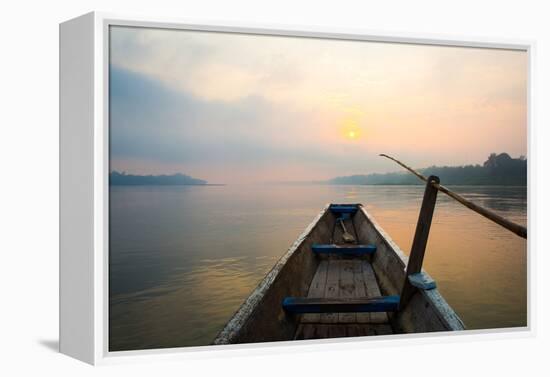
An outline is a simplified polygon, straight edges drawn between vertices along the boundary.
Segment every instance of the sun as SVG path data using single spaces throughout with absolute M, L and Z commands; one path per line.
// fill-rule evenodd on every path
M 357 138 L 357 136 L 358 136 L 356 131 L 352 130 L 350 130 L 349 132 L 348 130 L 347 137 L 352 140 L 353 140 Z
M 351 141 L 356 141 L 360 139 L 362 134 L 361 129 L 357 124 L 349 124 L 345 126 L 344 126 L 342 130 L 343 132 L 343 137 L 348 140 Z
M 361 126 L 357 120 L 353 119 L 344 119 L 340 125 L 340 137 L 348 141 L 359 141 L 363 136 L 363 130 Z

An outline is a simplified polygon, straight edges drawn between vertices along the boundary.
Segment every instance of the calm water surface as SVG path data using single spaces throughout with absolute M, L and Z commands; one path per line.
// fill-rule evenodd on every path
M 166 186 L 110 187 L 110 350 L 117 350 L 208 345 L 244 300 L 327 202 L 361 202 L 407 255 L 412 241 L 424 186 L 340 186 L 318 185 L 234 185 L 230 186 Z M 527 316 L 526 241 L 509 232 L 440 194 L 423 267 L 437 280 L 440 291 L 470 329 L 525 326 Z M 502 187 L 457 186 L 454 190 L 514 221 L 525 224 L 527 200 L 525 187 Z

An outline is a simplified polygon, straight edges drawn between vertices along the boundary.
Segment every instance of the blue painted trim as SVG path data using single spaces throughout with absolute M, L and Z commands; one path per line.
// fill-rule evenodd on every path
M 377 249 L 375 245 L 363 245 L 341 246 L 333 244 L 313 244 L 312 247 L 312 252 L 316 254 L 330 254 L 353 255 L 367 255 L 374 254 Z
M 399 309 L 400 296 L 384 296 L 372 298 L 333 299 L 321 298 L 309 298 L 287 297 L 283 299 L 282 306 L 287 313 L 301 314 L 310 313 L 335 313 L 358 312 L 393 312 Z
M 340 214 L 345 213 L 354 214 L 356 213 L 358 209 L 358 205 L 356 204 L 331 204 L 329 207 L 330 211 L 335 214 Z
M 423 272 L 419 272 L 421 273 L 417 273 L 409 275 L 408 274 L 408 279 L 411 284 L 412 285 L 417 288 L 425 290 L 428 290 L 436 288 L 436 284 L 435 280 L 430 277 L 430 276 Z

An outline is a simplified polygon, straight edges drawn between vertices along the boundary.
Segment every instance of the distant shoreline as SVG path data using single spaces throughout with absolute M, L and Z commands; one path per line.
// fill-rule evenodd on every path
M 218 184 L 212 183 L 202 184 L 198 184 L 186 183 L 188 184 L 180 183 L 114 183 L 110 183 L 109 186 L 163 186 L 225 186 L 228 184 Z
M 432 175 L 439 177 L 442 185 L 473 186 L 527 186 L 527 161 L 525 157 L 513 158 L 506 153 L 497 154 L 493 152 L 482 165 L 450 166 L 433 166 L 417 170 L 426 177 Z M 360 174 L 336 177 L 328 180 L 327 184 L 378 185 L 421 185 L 425 184 L 412 174 L 402 171 L 399 172 L 385 173 Z
M 196 178 L 180 173 L 169 175 L 164 174 L 160 175 L 143 175 L 127 174 L 123 172 L 112 171 L 109 175 L 109 185 L 112 186 L 182 186 L 193 186 L 218 185 L 209 183 L 205 180 Z
M 528 187 L 524 184 L 521 185 L 517 184 L 507 184 L 497 183 L 493 184 L 487 183 L 468 183 L 464 184 L 460 183 L 455 183 L 445 184 L 442 182 L 441 184 L 445 186 L 477 186 L 482 187 L 486 186 L 505 187 Z M 419 183 L 404 184 L 396 183 L 379 183 L 381 184 L 376 183 L 368 184 L 370 183 L 364 184 L 327 184 L 330 185 L 337 185 L 348 186 L 352 185 L 367 186 L 425 186 L 424 181 Z
M 245 186 L 252 185 L 259 185 L 275 186 L 279 185 L 288 186 L 393 186 L 391 187 L 400 186 L 406 187 L 409 186 L 417 186 L 421 187 L 425 185 L 425 183 L 385 183 L 362 184 L 346 183 L 309 182 L 306 181 L 302 182 L 296 182 L 286 183 L 282 182 L 272 183 L 254 183 L 236 184 Z M 131 186 L 206 186 L 230 186 L 230 184 L 157 184 L 153 183 L 133 184 L 122 184 L 118 183 L 116 184 L 109 184 L 110 187 Z M 527 188 L 527 185 L 505 184 L 447 184 L 444 186 L 483 187 L 494 187 Z

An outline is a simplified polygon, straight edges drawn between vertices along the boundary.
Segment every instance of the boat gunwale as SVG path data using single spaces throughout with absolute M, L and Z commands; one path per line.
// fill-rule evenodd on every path
M 427 301 L 435 308 L 435 313 L 442 322 L 448 329 L 448 331 L 458 331 L 465 330 L 466 326 L 458 315 L 454 310 L 447 302 L 436 287 L 429 290 L 418 289 L 423 298 Z M 366 209 L 363 205 L 359 205 L 359 208 L 383 241 L 388 247 L 388 249 L 394 252 L 400 262 L 405 276 L 406 273 L 406 268 L 409 258 L 393 240 L 389 235 Z M 426 276 L 431 277 L 423 268 L 422 271 Z
M 262 299 L 272 286 L 285 265 L 292 256 L 308 238 L 319 222 L 329 209 L 331 204 L 329 203 L 324 206 L 322 210 L 318 213 L 302 233 L 298 237 L 289 248 L 285 254 L 281 257 L 267 274 L 260 282 L 230 319 L 212 342 L 213 345 L 228 344 L 232 344 L 234 339 L 236 339 L 241 329 L 246 323 L 261 302 Z
M 320 221 L 330 208 L 331 203 L 325 205 L 293 243 L 286 252 L 259 283 L 237 310 L 212 342 L 212 345 L 233 344 L 238 337 L 240 332 L 259 306 L 267 292 L 271 289 L 285 265 L 312 233 Z M 437 317 L 448 331 L 456 331 L 465 330 L 465 325 L 457 314 L 447 302 L 437 288 L 427 290 L 418 290 L 423 299 L 433 307 Z M 380 237 L 380 241 L 386 244 L 389 253 L 393 252 L 397 258 L 395 258 L 403 272 L 403 277 L 405 276 L 408 257 L 366 209 L 362 204 L 356 204 L 366 219 L 368 223 Z M 422 272 L 429 276 L 423 268 Z

